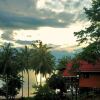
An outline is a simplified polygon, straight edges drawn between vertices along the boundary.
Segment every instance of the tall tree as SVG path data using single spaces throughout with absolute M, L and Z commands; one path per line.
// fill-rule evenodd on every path
M 16 56 L 17 50 L 13 48 L 12 47 L 10 43 L 9 44 L 5 44 L 1 46 L 0 53 L 0 73 L 3 79 L 6 83 L 6 99 L 8 100 L 8 90 L 9 92 L 8 88 L 9 90 L 8 86 L 8 82 L 12 77 L 13 75 L 17 75 L 18 71 L 17 67 Z
M 28 99 L 29 97 L 29 71 L 31 67 L 29 66 L 31 66 L 30 63 L 30 57 L 31 53 L 30 55 L 30 50 L 26 45 L 25 48 L 20 49 L 19 52 L 18 56 L 19 62 L 20 68 L 21 66 L 20 70 L 22 73 L 22 82 L 23 80 L 23 71 L 26 71 L 28 76 Z M 22 87 L 22 98 L 23 96 L 23 85 Z
M 87 17 L 91 23 L 91 24 L 90 26 L 85 28 L 86 29 L 79 31 L 81 32 L 76 32 L 73 34 L 77 37 L 77 41 L 79 41 L 79 44 L 86 43 L 88 44 L 88 46 L 84 48 L 82 54 L 80 52 L 81 56 L 79 56 L 83 59 L 93 62 L 91 61 L 100 59 L 100 0 L 92 0 L 92 4 L 90 8 L 89 9 L 85 8 L 85 13 L 87 16 Z M 86 56 L 87 54 L 87 58 Z
M 42 76 L 46 76 L 47 74 L 51 74 L 52 71 L 54 67 L 54 56 L 51 54 L 50 49 L 52 47 L 48 47 L 45 43 L 44 45 L 41 41 L 36 41 L 36 42 L 32 44 L 33 48 L 32 59 L 33 66 L 33 70 L 34 70 L 36 75 L 39 74 L 40 74 L 40 86 L 41 84 L 41 78 Z
M 15 96 L 19 93 L 21 87 L 21 83 L 22 84 L 20 75 L 14 75 L 14 74 L 9 78 L 8 83 L 8 95 L 10 100 L 15 100 Z M 5 82 L 0 89 L 0 94 L 1 96 L 5 96 L 6 98 L 6 91 L 7 93 L 6 89 L 7 85 Z M 2 79 L 2 81 L 3 81 L 3 80 Z
M 20 49 L 18 52 L 17 56 L 17 60 L 19 68 L 19 74 L 21 71 L 22 83 L 22 99 L 23 97 L 23 88 L 24 76 L 25 66 L 23 64 L 23 59 L 22 61 L 23 55 L 23 51 L 22 53 L 23 49 Z

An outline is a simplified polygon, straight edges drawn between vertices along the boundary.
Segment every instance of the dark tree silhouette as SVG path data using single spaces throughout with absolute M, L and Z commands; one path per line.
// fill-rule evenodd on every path
M 33 48 L 32 56 L 32 60 L 33 70 L 34 70 L 36 75 L 40 74 L 40 86 L 41 84 L 42 79 L 41 81 L 42 76 L 45 76 L 45 78 L 47 74 L 51 74 L 54 68 L 55 63 L 54 62 L 55 60 L 53 55 L 51 54 L 50 49 L 52 47 L 49 47 L 45 44 L 42 43 L 42 41 L 36 41 L 36 42 L 32 44 Z
M 7 93 L 6 88 L 8 85 L 8 96 L 10 100 L 14 100 L 16 95 L 18 94 L 21 87 L 22 81 L 21 82 L 21 77 L 17 75 L 13 75 L 9 78 L 8 83 L 9 84 L 4 83 L 2 87 L 0 89 L 0 95 L 7 97 L 6 96 L 6 91 Z
M 13 75 L 18 75 L 18 65 L 16 61 L 17 57 L 16 58 L 17 52 L 17 50 L 11 46 L 10 42 L 9 44 L 5 44 L 1 46 L 0 53 L 0 73 L 1 79 L 6 83 L 5 87 L 6 85 L 6 91 L 5 89 L 6 93 L 6 100 L 8 100 L 9 96 L 8 94 L 9 92 L 8 82 L 12 79 Z
M 86 43 L 88 44 L 88 46 L 84 48 L 82 53 L 79 54 L 79 57 L 82 59 L 84 59 L 92 62 L 99 59 L 100 57 L 100 0 L 92 0 L 92 3 L 91 8 L 87 9 L 86 7 L 85 9 L 85 13 L 87 16 L 87 17 L 91 23 L 91 24 L 90 26 L 85 28 L 86 29 L 79 31 L 81 32 L 76 32 L 73 34 L 77 37 L 77 41 L 79 41 L 79 44 Z
M 29 48 L 26 46 L 25 47 L 25 48 L 20 49 L 18 53 L 18 57 L 17 55 L 18 59 L 19 60 L 17 60 L 20 67 L 19 70 L 20 68 L 20 72 L 22 72 L 22 82 L 23 80 L 23 76 L 24 78 L 23 73 L 23 72 L 27 72 L 28 78 L 28 99 L 29 97 L 29 71 L 31 68 L 30 58 L 31 60 L 30 56 L 31 58 L 31 53 Z M 23 96 L 23 85 L 22 87 L 22 98 Z

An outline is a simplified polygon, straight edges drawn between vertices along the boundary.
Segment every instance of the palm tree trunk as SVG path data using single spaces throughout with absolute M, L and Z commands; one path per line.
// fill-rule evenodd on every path
M 42 86 L 42 74 L 40 72 L 40 86 Z
M 35 74 L 36 82 L 37 87 L 38 85 L 37 74 Z
M 47 75 L 43 76 L 45 77 L 45 82 L 47 79 Z
M 22 99 L 23 97 L 23 70 L 22 72 Z
M 28 77 L 28 99 L 29 97 L 29 71 L 27 71 Z

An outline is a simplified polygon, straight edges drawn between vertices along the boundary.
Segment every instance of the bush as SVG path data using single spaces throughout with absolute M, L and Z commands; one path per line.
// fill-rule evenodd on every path
M 50 89 L 47 85 L 43 85 L 45 86 L 40 86 L 37 91 L 35 97 L 34 95 L 34 100 L 58 100 L 59 98 L 57 94 L 56 94 L 54 90 Z

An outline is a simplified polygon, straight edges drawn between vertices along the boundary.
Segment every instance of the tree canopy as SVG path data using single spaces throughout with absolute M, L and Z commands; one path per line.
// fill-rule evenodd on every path
M 88 19 L 91 23 L 91 24 L 90 26 L 85 28 L 85 29 L 78 32 L 75 32 L 74 34 L 77 38 L 77 42 L 78 40 L 79 44 L 86 43 L 89 45 L 83 49 L 83 50 L 79 55 L 81 59 L 84 59 L 90 61 L 88 60 L 92 61 L 97 60 L 100 58 L 100 0 L 92 0 L 92 4 L 90 8 L 86 9 L 88 8 L 84 8 L 85 12 L 85 15 L 86 13 Z
M 33 55 L 32 53 L 33 57 L 32 59 L 33 65 L 33 70 L 35 70 L 35 73 L 37 74 L 41 73 L 44 77 L 46 74 L 50 74 L 54 68 L 55 63 L 54 62 L 55 60 L 53 55 L 51 54 L 50 49 L 52 47 L 48 47 L 45 43 L 44 45 L 41 41 L 36 42 L 38 43 L 34 43 L 32 44 L 33 48 Z

